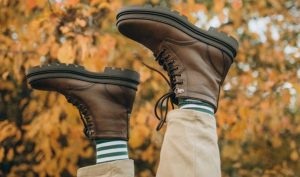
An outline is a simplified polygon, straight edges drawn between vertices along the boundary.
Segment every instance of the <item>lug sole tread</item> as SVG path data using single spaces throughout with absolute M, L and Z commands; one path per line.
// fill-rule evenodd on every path
M 103 73 L 98 73 L 92 72 L 85 70 L 83 66 L 73 64 L 57 63 L 51 63 L 45 65 L 37 66 L 30 68 L 26 75 L 27 79 L 30 84 L 44 79 L 59 78 L 67 78 L 80 80 L 97 83 L 110 84 L 126 86 L 137 90 L 137 86 L 140 82 L 138 73 L 134 71 L 127 69 L 110 67 L 106 67 Z
M 169 25 L 179 28 L 186 28 L 190 31 L 189 35 L 193 37 L 200 36 L 200 40 L 204 38 L 205 41 L 218 48 L 222 47 L 231 58 L 235 58 L 238 48 L 238 43 L 236 39 L 226 33 L 217 31 L 217 29 L 212 27 L 207 31 L 197 27 L 189 22 L 186 16 L 182 15 L 177 11 L 173 11 L 168 8 L 159 6 L 146 5 L 144 6 L 138 6 L 126 7 L 120 10 L 117 16 L 117 26 L 121 22 L 127 20 L 126 17 L 133 14 L 138 15 L 144 15 L 142 16 L 151 20 L 159 21 L 158 18 L 161 17 L 160 22 L 166 23 Z M 171 25 L 175 23 L 179 25 Z M 138 16 L 135 18 L 140 19 Z M 131 17 L 127 18 L 130 19 Z

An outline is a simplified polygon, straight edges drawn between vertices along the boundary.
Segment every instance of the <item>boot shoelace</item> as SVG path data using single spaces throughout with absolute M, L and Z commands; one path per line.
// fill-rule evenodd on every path
M 168 110 L 169 112 L 169 105 L 171 104 L 172 109 L 174 109 L 174 104 L 173 102 L 175 98 L 175 92 L 176 92 L 175 88 L 177 84 L 181 84 L 184 82 L 182 81 L 178 81 L 176 80 L 176 76 L 180 76 L 182 75 L 174 72 L 179 69 L 179 67 L 175 65 L 175 60 L 170 59 L 170 56 L 167 54 L 165 49 L 162 50 L 162 51 L 158 53 L 158 55 L 154 54 L 155 57 L 157 62 L 162 66 L 165 71 L 167 71 L 170 81 L 167 78 L 163 73 L 152 67 L 143 62 L 142 63 L 148 68 L 156 72 L 161 75 L 168 84 L 170 88 L 170 91 L 160 97 L 157 101 L 155 105 L 154 112 L 156 117 L 159 121 L 159 123 L 156 129 L 157 131 L 160 130 L 166 121 Z M 166 106 L 165 110 L 163 109 L 165 104 Z
M 94 132 L 93 128 L 94 124 L 93 125 L 92 119 L 86 106 L 81 103 L 72 97 L 67 95 L 66 97 L 68 102 L 69 102 L 78 108 L 80 115 L 81 121 L 83 122 L 84 126 L 84 130 L 83 130 L 85 135 L 86 135 L 90 140 L 92 135 L 93 136 L 95 132 Z

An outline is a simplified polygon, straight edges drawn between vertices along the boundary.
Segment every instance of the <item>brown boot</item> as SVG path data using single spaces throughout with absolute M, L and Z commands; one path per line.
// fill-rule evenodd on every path
M 82 66 L 61 64 L 51 64 L 44 66 L 31 68 L 27 74 L 27 78 L 31 86 L 36 89 L 51 91 L 56 91 L 64 95 L 67 99 L 79 109 L 82 120 L 85 126 L 85 133 L 87 137 L 91 139 L 102 138 L 111 138 L 128 140 L 129 114 L 131 113 L 138 83 L 139 85 L 139 74 L 133 71 L 120 69 L 108 68 L 107 67 L 103 73 L 95 73 L 87 71 Z
M 178 14 L 178 12 L 172 12 L 164 8 L 146 6 L 144 7 L 127 7 L 122 9 L 117 16 L 117 26 L 120 32 L 127 37 L 140 43 L 152 50 L 157 61 L 168 74 L 170 80 L 169 84 L 172 90 L 162 97 L 158 102 L 156 107 L 160 104 L 165 100 L 171 97 L 173 103 L 178 104 L 178 99 L 183 98 L 190 98 L 197 99 L 209 103 L 215 107 L 217 111 L 220 88 L 224 80 L 236 54 L 238 46 L 237 40 L 221 32 L 217 32 L 213 27 L 207 31 L 200 29 L 188 22 L 186 18 Z

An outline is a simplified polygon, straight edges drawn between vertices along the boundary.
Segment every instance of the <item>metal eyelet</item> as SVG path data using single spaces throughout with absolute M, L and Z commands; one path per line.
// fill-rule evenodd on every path
M 90 130 L 89 132 L 90 136 L 92 136 L 96 133 L 95 132 L 94 130 Z
M 176 93 L 174 94 L 181 94 L 185 92 L 185 90 L 181 88 L 176 88 L 174 92 Z

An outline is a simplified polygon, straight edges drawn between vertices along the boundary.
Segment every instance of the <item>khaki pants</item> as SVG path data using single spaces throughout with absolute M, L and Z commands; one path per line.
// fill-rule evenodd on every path
M 216 122 L 214 117 L 208 114 L 192 110 L 177 109 L 168 113 L 167 124 L 167 128 L 162 147 L 160 158 L 160 162 L 157 173 L 157 177 L 221 177 L 220 162 L 219 149 L 218 149 L 216 129 Z M 78 177 L 134 177 L 134 166 L 132 160 L 122 160 L 99 164 L 78 169 Z

